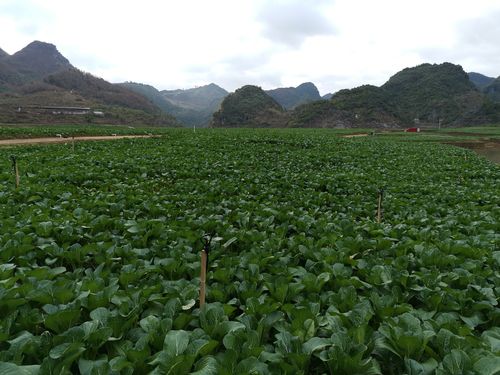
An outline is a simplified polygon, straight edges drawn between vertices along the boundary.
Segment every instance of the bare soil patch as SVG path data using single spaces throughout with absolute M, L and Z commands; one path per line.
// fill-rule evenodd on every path
M 73 141 L 89 141 L 108 140 L 140 138 L 150 138 L 155 136 L 149 135 L 118 135 L 114 136 L 80 136 L 72 138 L 66 137 L 51 137 L 37 138 L 15 139 L 8 139 L 0 140 L 0 146 L 28 145 L 39 144 L 66 143 Z
M 365 137 L 369 135 L 368 133 L 357 133 L 355 134 L 349 134 L 341 136 L 344 138 L 364 137 Z

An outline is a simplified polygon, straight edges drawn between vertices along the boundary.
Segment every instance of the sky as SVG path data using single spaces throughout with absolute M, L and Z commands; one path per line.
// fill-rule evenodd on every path
M 35 39 L 55 44 L 60 52 L 76 67 L 112 82 L 132 81 L 150 84 L 159 89 L 191 88 L 214 82 L 231 92 L 247 83 L 267 89 L 296 86 L 304 82 L 314 82 L 322 94 L 367 84 L 381 85 L 401 69 L 424 63 L 441 63 L 446 61 L 462 65 L 465 70 L 478 72 L 493 77 L 500 76 L 500 0 L 329 0 L 60 0 L 0 0 L 0 48 L 11 54 L 21 49 Z

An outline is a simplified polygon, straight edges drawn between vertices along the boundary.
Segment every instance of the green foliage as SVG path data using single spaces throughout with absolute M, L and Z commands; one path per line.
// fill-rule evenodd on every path
M 342 90 L 332 96 L 330 100 L 331 105 L 311 103 L 296 110 L 293 114 L 291 122 L 292 126 L 337 127 L 388 127 L 413 125 L 415 120 L 420 124 L 432 125 L 437 127 L 440 120 L 443 126 L 458 125 L 486 124 L 499 121 L 500 108 L 489 99 L 495 100 L 493 83 L 490 87 L 490 99 L 478 91 L 460 66 L 447 63 L 443 64 L 423 64 L 413 68 L 407 68 L 397 73 L 380 87 L 366 85 L 350 90 Z
M 66 145 L 34 146 L 0 151 L 0 373 L 25 374 L 403 374 L 495 374 L 499 368 L 499 226 L 499 168 L 467 150 L 433 143 L 398 141 L 396 137 L 367 137 L 363 139 L 342 139 L 330 131 L 208 129 L 194 132 L 180 129 L 168 131 L 167 137 L 82 143 L 73 151 Z M 202 237 L 214 233 L 207 276 L 207 304 L 201 309 L 197 306 Z M 20 188 L 14 189 L 9 155 L 16 155 L 23 176 Z M 385 186 L 384 222 L 376 223 L 377 192 Z
M 347 111 L 353 113 L 355 122 L 362 124 L 380 124 L 397 125 L 397 118 L 395 114 L 389 93 L 386 90 L 370 85 L 366 85 L 350 90 L 341 90 L 332 97 L 331 102 L 336 109 Z
M 394 103 L 398 116 L 409 124 L 416 118 L 423 122 L 436 123 L 441 119 L 446 123 L 458 123 L 467 112 L 479 110 L 473 96 L 481 96 L 460 66 L 448 63 L 441 64 L 423 64 L 413 68 L 406 68 L 392 77 L 381 88 L 387 91 Z M 467 100 L 462 100 L 462 96 L 468 96 Z

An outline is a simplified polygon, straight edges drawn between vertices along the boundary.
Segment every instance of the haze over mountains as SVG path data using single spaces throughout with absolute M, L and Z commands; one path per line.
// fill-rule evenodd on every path
M 145 96 L 167 113 L 171 114 L 183 124 L 190 126 L 207 126 L 211 120 L 213 114 L 219 107 L 223 99 L 228 95 L 227 91 L 213 83 L 208 85 L 184 90 L 180 89 L 176 90 L 166 90 L 160 91 L 151 86 L 132 82 L 127 82 L 120 85 Z
M 232 94 L 214 83 L 196 88 L 161 91 L 151 85 L 129 82 L 114 84 L 77 69 L 52 44 L 35 41 L 11 56 L 0 48 L 0 122 L 8 123 L 81 122 L 132 124 L 243 127 L 396 127 L 417 124 L 452 126 L 473 125 L 500 122 L 500 80 L 477 73 L 465 73 L 460 66 L 451 64 L 424 64 L 398 72 L 380 87 L 368 85 L 321 96 L 313 83 L 307 82 L 295 87 L 278 88 L 265 91 L 258 87 L 249 85 L 238 89 Z M 55 107 L 80 108 L 85 117 L 50 110 Z

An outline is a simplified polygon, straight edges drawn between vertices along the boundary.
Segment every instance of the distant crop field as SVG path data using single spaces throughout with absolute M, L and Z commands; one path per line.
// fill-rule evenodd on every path
M 80 143 L 73 149 L 66 144 L 0 149 L 0 373 L 67 374 L 496 374 L 500 368 L 500 188 L 500 168 L 469 150 L 432 142 L 426 143 L 371 136 L 345 139 L 328 130 L 171 130 L 166 137 Z M 199 308 L 201 249 L 207 249 L 206 304 Z M 12 155 L 19 170 L 19 185 L 16 189 Z

